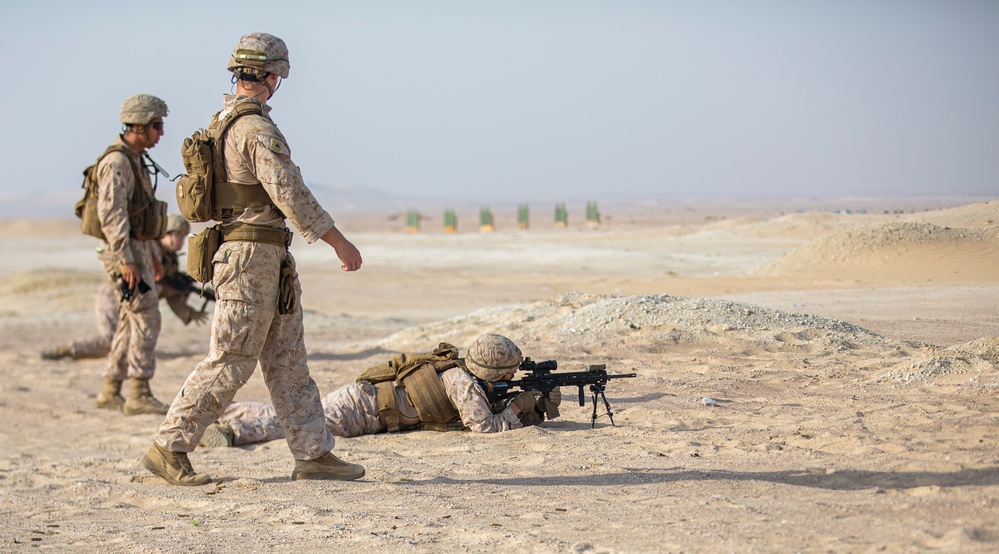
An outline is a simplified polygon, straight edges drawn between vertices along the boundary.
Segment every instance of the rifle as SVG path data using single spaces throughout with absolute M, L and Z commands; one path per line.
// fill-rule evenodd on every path
M 579 406 L 585 406 L 584 387 L 588 386 L 592 394 L 593 408 L 591 419 L 591 428 L 595 426 L 597 415 L 597 403 L 598 397 L 602 400 L 608 417 L 614 427 L 611 407 L 605 396 L 604 390 L 609 380 L 619 378 L 633 378 L 638 376 L 634 373 L 622 374 L 608 374 L 605 364 L 590 365 L 587 371 L 559 373 L 552 373 L 557 367 L 557 362 L 553 360 L 535 362 L 528 356 L 520 365 L 520 370 L 530 373 L 517 380 L 495 382 L 490 384 L 492 390 L 487 395 L 490 401 L 504 400 L 520 393 L 513 388 L 519 388 L 525 391 L 540 391 L 546 399 L 555 388 L 563 386 L 577 386 Z M 487 386 L 485 390 L 491 389 Z
M 179 271 L 169 275 L 165 275 L 161 280 L 164 284 L 182 292 L 190 294 L 198 294 L 204 301 L 201 307 L 201 311 L 203 312 L 209 301 L 215 302 L 216 298 L 212 289 L 199 283 L 190 275 Z

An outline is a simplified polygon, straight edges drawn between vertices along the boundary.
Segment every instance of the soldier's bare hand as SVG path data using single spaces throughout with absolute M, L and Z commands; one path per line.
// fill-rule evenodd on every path
M 340 247 L 335 248 L 339 259 L 342 263 L 341 268 L 345 271 L 355 271 L 361 268 L 362 260 L 359 250 L 349 241 L 344 240 Z
M 141 276 L 137 265 L 133 263 L 127 263 L 125 264 L 121 264 L 120 268 L 123 280 L 127 283 L 130 289 L 135 289 L 141 279 Z
M 342 264 L 341 268 L 345 271 L 355 271 L 361 268 L 362 261 L 361 256 L 359 251 L 351 242 L 346 239 L 334 224 L 322 237 L 322 240 L 332 246 L 336 252 Z

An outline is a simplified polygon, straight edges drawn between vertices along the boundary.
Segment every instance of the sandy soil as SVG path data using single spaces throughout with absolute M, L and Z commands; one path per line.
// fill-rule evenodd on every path
M 403 232 L 397 219 L 351 213 L 338 221 L 366 257 L 362 271 L 344 275 L 326 246 L 294 244 L 305 291 L 307 341 L 313 374 L 323 392 L 352 381 L 358 371 L 398 351 L 427 350 L 443 339 L 465 347 L 481 332 L 500 332 L 514 338 L 534 360 L 557 359 L 561 371 L 604 362 L 612 373 L 636 372 L 638 378 L 613 381 L 607 391 L 616 426 L 602 413 L 591 429 L 592 405 L 563 404 L 563 417 L 538 427 L 493 435 L 420 432 L 338 439 L 336 454 L 366 466 L 369 475 L 353 483 L 291 482 L 292 459 L 283 441 L 231 449 L 199 449 L 190 456 L 195 467 L 222 480 L 206 487 L 174 488 L 145 472 L 139 462 L 161 417 L 126 417 L 94 409 L 103 361 L 40 361 L 39 349 L 92 331 L 93 291 L 102 279 L 90 239 L 77 234 L 75 221 L 0 220 L 0 419 L 0 551 L 117 552 L 741 552 L 998 551 L 999 538 L 999 201 L 908 213 L 717 209 L 670 211 L 647 205 L 607 209 L 602 226 L 517 230 L 501 219 L 496 233 Z M 170 399 L 207 349 L 208 328 L 184 326 L 165 309 L 154 390 L 162 400 Z M 263 381 L 256 375 L 236 398 L 267 400 Z

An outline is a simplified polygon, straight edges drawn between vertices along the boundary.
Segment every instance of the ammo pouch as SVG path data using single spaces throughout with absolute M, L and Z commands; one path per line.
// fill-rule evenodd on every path
M 168 204 L 151 196 L 145 206 L 134 214 L 130 213 L 131 236 L 138 240 L 156 240 L 164 236 L 167 224 L 167 216 Z
M 213 258 L 220 247 L 222 242 L 222 234 L 218 226 L 206 228 L 196 235 L 191 235 L 188 240 L 188 273 L 196 280 L 202 283 L 211 282 L 214 274 Z
M 105 238 L 103 233 L 101 224 L 97 212 L 96 192 L 91 188 L 85 186 L 85 190 L 84 197 L 75 204 L 75 213 L 77 217 L 81 219 L 81 230 L 83 234 L 95 237 L 103 240 Z
M 376 392 L 376 402 L 379 414 L 380 423 L 385 426 L 388 432 L 398 432 L 400 429 L 399 417 L 395 392 L 395 384 L 392 380 L 374 384 Z
M 188 220 L 194 222 L 203 222 L 211 220 L 224 221 L 248 207 L 256 209 L 266 206 L 276 207 L 261 184 L 243 184 L 227 182 L 225 178 L 224 139 L 226 132 L 236 120 L 245 115 L 260 115 L 269 119 L 258 104 L 251 102 L 242 102 L 235 105 L 224 117 L 213 117 L 208 129 L 200 129 L 184 140 L 181 150 L 181 154 L 187 173 L 179 177 L 176 186 L 177 204 L 182 215 Z

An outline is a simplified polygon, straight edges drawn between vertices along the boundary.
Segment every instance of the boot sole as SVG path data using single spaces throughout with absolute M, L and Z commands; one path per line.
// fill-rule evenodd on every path
M 331 474 L 332 473 L 317 473 L 293 472 L 291 476 L 292 480 L 327 480 L 352 481 L 364 477 L 366 472 L 362 470 L 360 474 L 356 476 Z

